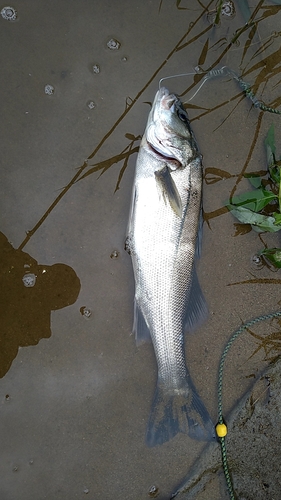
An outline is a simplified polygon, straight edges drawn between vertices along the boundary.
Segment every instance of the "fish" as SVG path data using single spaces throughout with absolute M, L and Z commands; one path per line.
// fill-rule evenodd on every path
M 158 368 L 157 385 L 147 428 L 146 441 L 149 447 L 166 443 L 178 433 L 182 432 L 197 440 L 211 440 L 214 435 L 214 426 L 206 408 L 197 392 L 186 365 L 184 339 L 184 332 L 194 330 L 207 316 L 208 308 L 199 284 L 196 272 L 195 261 L 200 254 L 202 225 L 202 156 L 199 152 L 186 110 L 178 96 L 169 92 L 165 87 L 160 87 L 156 94 L 148 119 L 137 157 L 131 205 L 125 246 L 132 259 L 135 283 L 134 314 L 133 330 L 138 344 L 148 339 L 152 340 Z

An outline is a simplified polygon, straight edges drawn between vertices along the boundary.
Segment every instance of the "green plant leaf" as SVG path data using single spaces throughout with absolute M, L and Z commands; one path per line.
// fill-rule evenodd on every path
M 251 224 L 252 228 L 257 232 L 275 232 L 281 230 L 281 225 L 277 224 L 275 217 L 258 214 L 242 206 L 227 205 L 227 207 L 236 218 L 241 222 L 245 224 Z
M 277 225 L 280 225 L 281 223 L 281 215 L 280 213 L 274 212 L 272 215 L 274 218 Z
M 267 161 L 268 167 L 271 167 L 274 163 L 275 165 L 275 155 L 276 149 L 275 144 L 274 125 L 272 124 L 269 129 L 267 135 L 265 139 L 265 144 L 267 156 Z
M 280 170 L 278 166 L 274 164 L 273 164 L 267 168 L 269 168 L 269 174 L 272 180 L 277 184 L 281 183 L 280 182 Z
M 281 183 L 279 179 L 279 189 L 278 196 L 279 208 L 279 212 L 281 212 Z M 279 178 L 280 180 L 281 167 L 279 167 Z
M 243 206 L 254 212 L 258 212 L 262 210 L 268 203 L 274 199 L 278 198 L 278 196 L 271 192 L 261 187 L 256 190 L 240 194 L 232 198 L 232 205 Z
M 256 176 L 254 175 L 252 176 L 247 176 L 249 180 L 249 181 L 253 187 L 257 188 L 261 187 L 261 182 L 262 180 L 260 176 Z M 246 175 L 245 176 L 246 178 Z
M 262 184 L 262 178 L 268 175 L 268 169 L 264 170 L 262 170 L 246 173 L 244 173 L 244 178 L 247 178 L 253 187 L 257 188 L 261 186 Z
M 281 268 L 281 249 L 279 248 L 267 248 L 260 252 L 260 256 L 261 255 L 267 258 L 275 267 L 280 268 Z

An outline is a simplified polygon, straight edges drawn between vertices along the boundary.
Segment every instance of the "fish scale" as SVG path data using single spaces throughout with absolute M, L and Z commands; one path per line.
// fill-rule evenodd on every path
M 164 443 L 179 432 L 184 432 L 197 439 L 212 439 L 214 435 L 214 427 L 207 411 L 197 392 L 187 369 L 185 358 L 184 335 L 185 331 L 194 329 L 206 317 L 207 307 L 198 282 L 195 266 L 195 254 L 199 252 L 198 234 L 201 213 L 202 161 L 187 115 L 178 97 L 162 87 L 157 93 L 150 113 L 138 155 L 128 230 L 127 246 L 132 258 L 135 281 L 134 324 L 133 329 L 137 342 L 151 338 L 153 345 L 158 368 L 158 380 L 147 431 L 147 442 L 149 446 Z

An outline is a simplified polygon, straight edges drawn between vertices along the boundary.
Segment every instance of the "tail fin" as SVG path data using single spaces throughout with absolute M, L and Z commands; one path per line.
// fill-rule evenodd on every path
M 210 441 L 215 439 L 215 429 L 207 410 L 196 391 L 195 387 L 190 380 L 186 384 L 186 388 L 171 392 L 166 390 L 158 384 L 156 390 L 147 429 L 146 440 L 148 446 L 152 447 L 158 444 L 160 445 L 174 437 L 177 433 L 182 432 L 188 434 L 191 438 L 202 441 Z

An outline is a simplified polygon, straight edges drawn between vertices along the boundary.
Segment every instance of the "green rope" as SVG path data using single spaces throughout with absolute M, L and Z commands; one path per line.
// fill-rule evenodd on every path
M 281 311 L 278 311 L 271 313 L 257 317 L 240 326 L 233 334 L 229 340 L 223 352 L 220 363 L 219 367 L 218 388 L 218 425 L 224 425 L 224 422 L 222 408 L 222 394 L 223 372 L 225 360 L 228 352 L 233 343 L 240 334 L 245 330 L 251 327 L 259 322 L 276 318 L 281 316 Z M 235 496 L 234 492 L 231 478 L 228 466 L 227 458 L 227 454 L 225 440 L 225 436 L 219 437 L 219 439 L 221 446 L 222 460 L 223 468 L 229 494 L 231 500 L 235 500 Z M 227 430 L 225 426 L 225 434 L 226 436 Z

